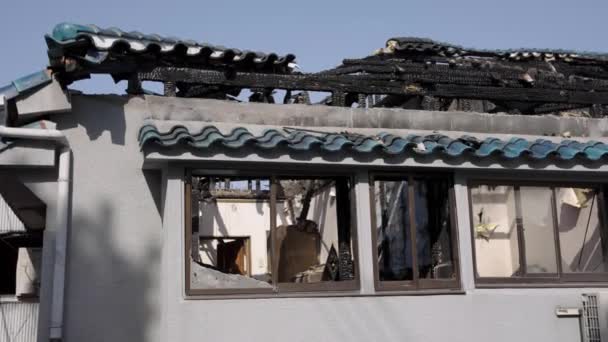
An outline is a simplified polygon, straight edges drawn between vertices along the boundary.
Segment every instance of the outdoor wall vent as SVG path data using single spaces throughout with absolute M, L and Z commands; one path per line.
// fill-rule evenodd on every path
M 601 342 L 601 335 L 599 303 L 599 299 L 597 294 L 582 294 L 582 311 L 581 324 L 583 339 L 584 342 Z

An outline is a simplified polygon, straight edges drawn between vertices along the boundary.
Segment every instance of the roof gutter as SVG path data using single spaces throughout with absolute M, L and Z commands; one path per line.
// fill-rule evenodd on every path
M 69 226 L 71 179 L 71 172 L 70 174 L 72 160 L 70 146 L 65 136 L 62 132 L 57 130 L 35 129 L 0 126 L 0 137 L 37 140 L 52 142 L 59 147 L 59 151 L 57 203 L 57 214 L 55 220 L 55 227 L 56 231 L 55 235 L 53 281 L 51 304 L 51 315 L 49 336 L 51 341 L 61 341 L 63 338 L 63 322 L 65 283 L 66 257 L 67 247 L 67 235 Z

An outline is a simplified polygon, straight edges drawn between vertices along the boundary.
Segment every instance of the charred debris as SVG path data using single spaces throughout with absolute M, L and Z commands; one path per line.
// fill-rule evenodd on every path
M 332 69 L 313 73 L 298 72 L 295 56 L 245 51 L 191 41 L 97 27 L 71 24 L 60 24 L 46 37 L 51 69 L 64 86 L 94 74 L 110 74 L 116 82 L 127 79 L 129 94 L 143 94 L 142 81 L 163 82 L 165 96 L 235 100 L 244 89 L 251 90 L 250 102 L 311 104 L 309 92 L 326 92 L 332 94 L 319 103 L 332 106 L 369 108 L 374 107 L 448 111 L 503 112 L 515 114 L 552 114 L 601 117 L 608 114 L 608 54 L 539 49 L 491 50 L 470 49 L 426 39 L 405 37 L 389 39 L 384 47 L 365 58 L 343 60 L 342 64 Z M 284 90 L 283 98 L 276 98 L 276 90 Z

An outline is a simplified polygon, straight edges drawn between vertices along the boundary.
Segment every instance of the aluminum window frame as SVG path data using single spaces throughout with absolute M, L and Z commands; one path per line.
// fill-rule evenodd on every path
M 415 294 L 419 292 L 432 291 L 462 292 L 458 224 L 454 185 L 454 173 L 449 171 L 424 173 L 417 171 L 402 172 L 370 171 L 369 176 L 370 203 L 372 252 L 372 258 L 374 282 L 374 289 L 380 293 L 409 294 Z M 385 178 L 399 180 L 408 182 L 408 210 L 415 210 L 413 179 L 426 179 L 441 178 L 447 180 L 449 189 L 450 231 L 450 239 L 455 277 L 451 279 L 419 279 L 416 248 L 414 242 L 416 238 L 416 230 L 415 219 L 413 215 L 409 215 L 410 219 L 411 249 L 413 254 L 412 265 L 414 265 L 412 280 L 381 281 L 379 273 L 377 242 L 377 227 L 375 193 L 375 181 L 380 178 Z
M 598 273 L 579 272 L 573 273 L 564 273 L 562 269 L 561 250 L 557 212 L 556 195 L 556 188 L 594 188 L 598 190 L 597 200 L 600 228 L 604 235 L 600 235 L 604 244 L 608 244 L 608 211 L 606 198 L 607 194 L 608 184 L 605 179 L 594 179 L 579 181 L 561 181 L 557 178 L 539 181 L 528 179 L 520 179 L 516 180 L 506 177 L 487 178 L 479 177 L 472 177 L 467 180 L 467 191 L 473 264 L 473 271 L 475 286 L 479 288 L 541 287 L 608 287 L 608 272 Z M 477 252 L 475 244 L 475 228 L 472 195 L 471 188 L 482 185 L 512 186 L 516 192 L 520 186 L 535 187 L 545 187 L 551 191 L 551 208 L 557 269 L 557 273 L 552 273 L 545 275 L 536 273 L 528 274 L 524 271 L 524 276 L 512 277 L 480 277 L 477 268 Z M 522 233 L 523 223 L 517 223 L 518 237 L 518 246 L 520 267 L 526 268 L 525 261 L 525 241 Z M 608 263 L 608 246 L 603 246 L 605 259 Z M 522 205 L 516 202 L 515 206 Z M 519 197 L 515 196 L 517 202 Z
M 184 243 L 182 247 L 184 251 L 184 288 L 186 297 L 195 298 L 236 297 L 245 296 L 249 298 L 287 297 L 292 296 L 307 295 L 358 294 L 360 290 L 360 262 L 358 252 L 359 243 L 357 237 L 357 210 L 355 194 L 356 175 L 352 172 L 342 171 L 335 171 L 331 172 L 314 170 L 308 172 L 296 171 L 289 169 L 278 171 L 274 168 L 269 168 L 265 171 L 249 168 L 209 169 L 187 168 L 185 173 L 184 184 Z M 236 176 L 265 178 L 270 180 L 270 235 L 271 239 L 270 254 L 272 273 L 272 288 L 233 288 L 195 289 L 191 288 L 191 268 L 192 230 L 192 180 L 192 176 L 218 176 L 227 177 Z M 351 237 L 354 263 L 353 265 L 355 276 L 353 280 L 339 281 L 328 281 L 316 283 L 278 283 L 277 236 L 276 238 L 277 218 L 276 208 L 277 192 L 276 180 L 281 179 L 295 179 L 293 178 L 310 179 L 347 179 L 350 185 L 349 198 Z

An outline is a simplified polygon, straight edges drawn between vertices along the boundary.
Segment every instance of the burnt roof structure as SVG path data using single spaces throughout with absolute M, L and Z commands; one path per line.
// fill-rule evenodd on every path
M 283 56 L 273 53 L 267 53 L 242 50 L 188 40 L 162 36 L 155 34 L 144 34 L 134 31 L 126 32 L 116 28 L 101 29 L 94 25 L 83 25 L 68 23 L 62 23 L 55 26 L 52 33 L 45 36 L 51 68 L 58 73 L 65 84 L 84 78 L 88 78 L 90 74 L 110 74 L 116 81 L 131 77 L 138 72 L 146 72 L 155 68 L 168 66 L 198 70 L 203 69 L 208 70 L 274 73 L 284 74 L 290 72 L 295 58 L 291 53 Z
M 230 99 L 240 94 L 241 90 L 248 89 L 254 92 L 249 101 L 274 103 L 273 91 L 285 89 L 286 93 L 283 103 L 309 103 L 308 91 L 328 92 L 333 94 L 322 103 L 336 106 L 379 107 L 394 107 L 443 111 L 459 110 L 485 112 L 504 112 L 518 114 L 558 114 L 600 116 L 608 115 L 608 54 L 541 49 L 491 50 L 472 49 L 422 38 L 393 38 L 388 40 L 385 47 L 370 56 L 358 59 L 346 59 L 336 68 L 314 73 L 301 73 L 294 70 L 296 56 L 244 51 L 190 41 L 112 29 L 100 29 L 95 26 L 64 23 L 56 26 L 51 35 L 47 35 L 51 68 L 64 85 L 96 73 L 110 74 L 116 81 L 129 80 L 128 93 L 142 94 L 141 81 L 155 81 L 165 83 L 165 95 L 171 96 Z

